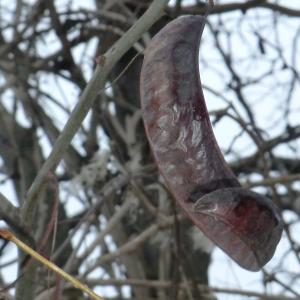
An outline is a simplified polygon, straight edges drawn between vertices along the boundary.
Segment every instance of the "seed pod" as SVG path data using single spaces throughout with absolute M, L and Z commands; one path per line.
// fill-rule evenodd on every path
M 155 160 L 169 190 L 193 222 L 197 226 L 213 241 L 241 266 L 252 271 L 258 271 L 273 255 L 282 233 L 283 227 L 281 218 L 277 208 L 272 201 L 256 193 L 243 189 L 235 176 L 226 163 L 215 139 L 207 110 L 201 85 L 198 67 L 198 58 L 199 46 L 206 18 L 199 16 L 182 16 L 171 22 L 165 27 L 153 38 L 145 52 L 140 84 L 142 113 L 146 132 Z

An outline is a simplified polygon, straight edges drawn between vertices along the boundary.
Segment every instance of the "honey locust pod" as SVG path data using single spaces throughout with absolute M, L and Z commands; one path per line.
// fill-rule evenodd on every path
M 156 162 L 167 187 L 173 196 L 195 225 L 199 228 L 225 252 L 242 267 L 252 271 L 257 271 L 268 262 L 273 255 L 282 233 L 283 227 L 281 218 L 278 210 L 274 203 L 269 199 L 251 191 L 242 188 L 237 179 L 226 163 L 215 139 L 207 110 L 200 80 L 198 58 L 199 46 L 205 22 L 205 17 L 197 16 L 182 16 L 169 23 L 153 38 L 146 50 L 141 73 L 140 88 L 142 112 L 146 133 Z

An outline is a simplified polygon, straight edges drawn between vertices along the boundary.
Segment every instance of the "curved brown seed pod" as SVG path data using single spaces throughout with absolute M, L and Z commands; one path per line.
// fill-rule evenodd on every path
M 241 188 L 239 182 L 227 165 L 214 137 L 202 90 L 198 68 L 198 49 L 204 25 L 205 18 L 198 16 L 185 16 L 172 21 L 155 36 L 146 50 L 141 75 L 141 100 L 143 116 L 146 131 L 156 162 L 169 190 L 194 223 L 213 241 L 241 266 L 252 271 L 257 271 L 271 258 L 280 239 L 283 227 L 280 215 L 272 201 L 258 194 Z

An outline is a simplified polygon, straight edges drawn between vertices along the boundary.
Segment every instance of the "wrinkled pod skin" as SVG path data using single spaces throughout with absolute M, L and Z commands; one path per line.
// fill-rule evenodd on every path
M 270 260 L 274 253 L 281 236 L 283 228 L 282 221 L 278 210 L 272 201 L 254 192 L 241 188 L 237 179 L 226 163 L 214 137 L 202 90 L 198 68 L 198 58 L 199 46 L 205 20 L 202 16 L 182 16 L 171 22 L 153 38 L 146 50 L 141 73 L 141 103 L 144 123 L 146 132 L 155 160 L 169 190 L 196 226 L 202 230 L 208 237 L 241 266 L 252 271 L 257 271 Z

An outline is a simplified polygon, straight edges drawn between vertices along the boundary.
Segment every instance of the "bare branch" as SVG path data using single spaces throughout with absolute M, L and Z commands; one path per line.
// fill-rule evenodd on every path
M 55 169 L 55 168 L 81 124 L 89 110 L 97 94 L 100 92 L 104 85 L 107 75 L 115 64 L 122 56 L 140 37 L 156 20 L 160 18 L 163 10 L 169 0 L 155 0 L 146 12 L 116 44 L 103 55 L 104 64 L 98 64 L 97 68 L 92 78 L 85 89 L 78 103 L 74 109 L 68 121 L 53 147 L 52 151 L 40 170 L 30 188 L 27 194 L 27 200 L 23 208 L 25 217 L 29 209 L 32 209 L 35 195 L 43 181 L 43 179 L 49 171 Z

